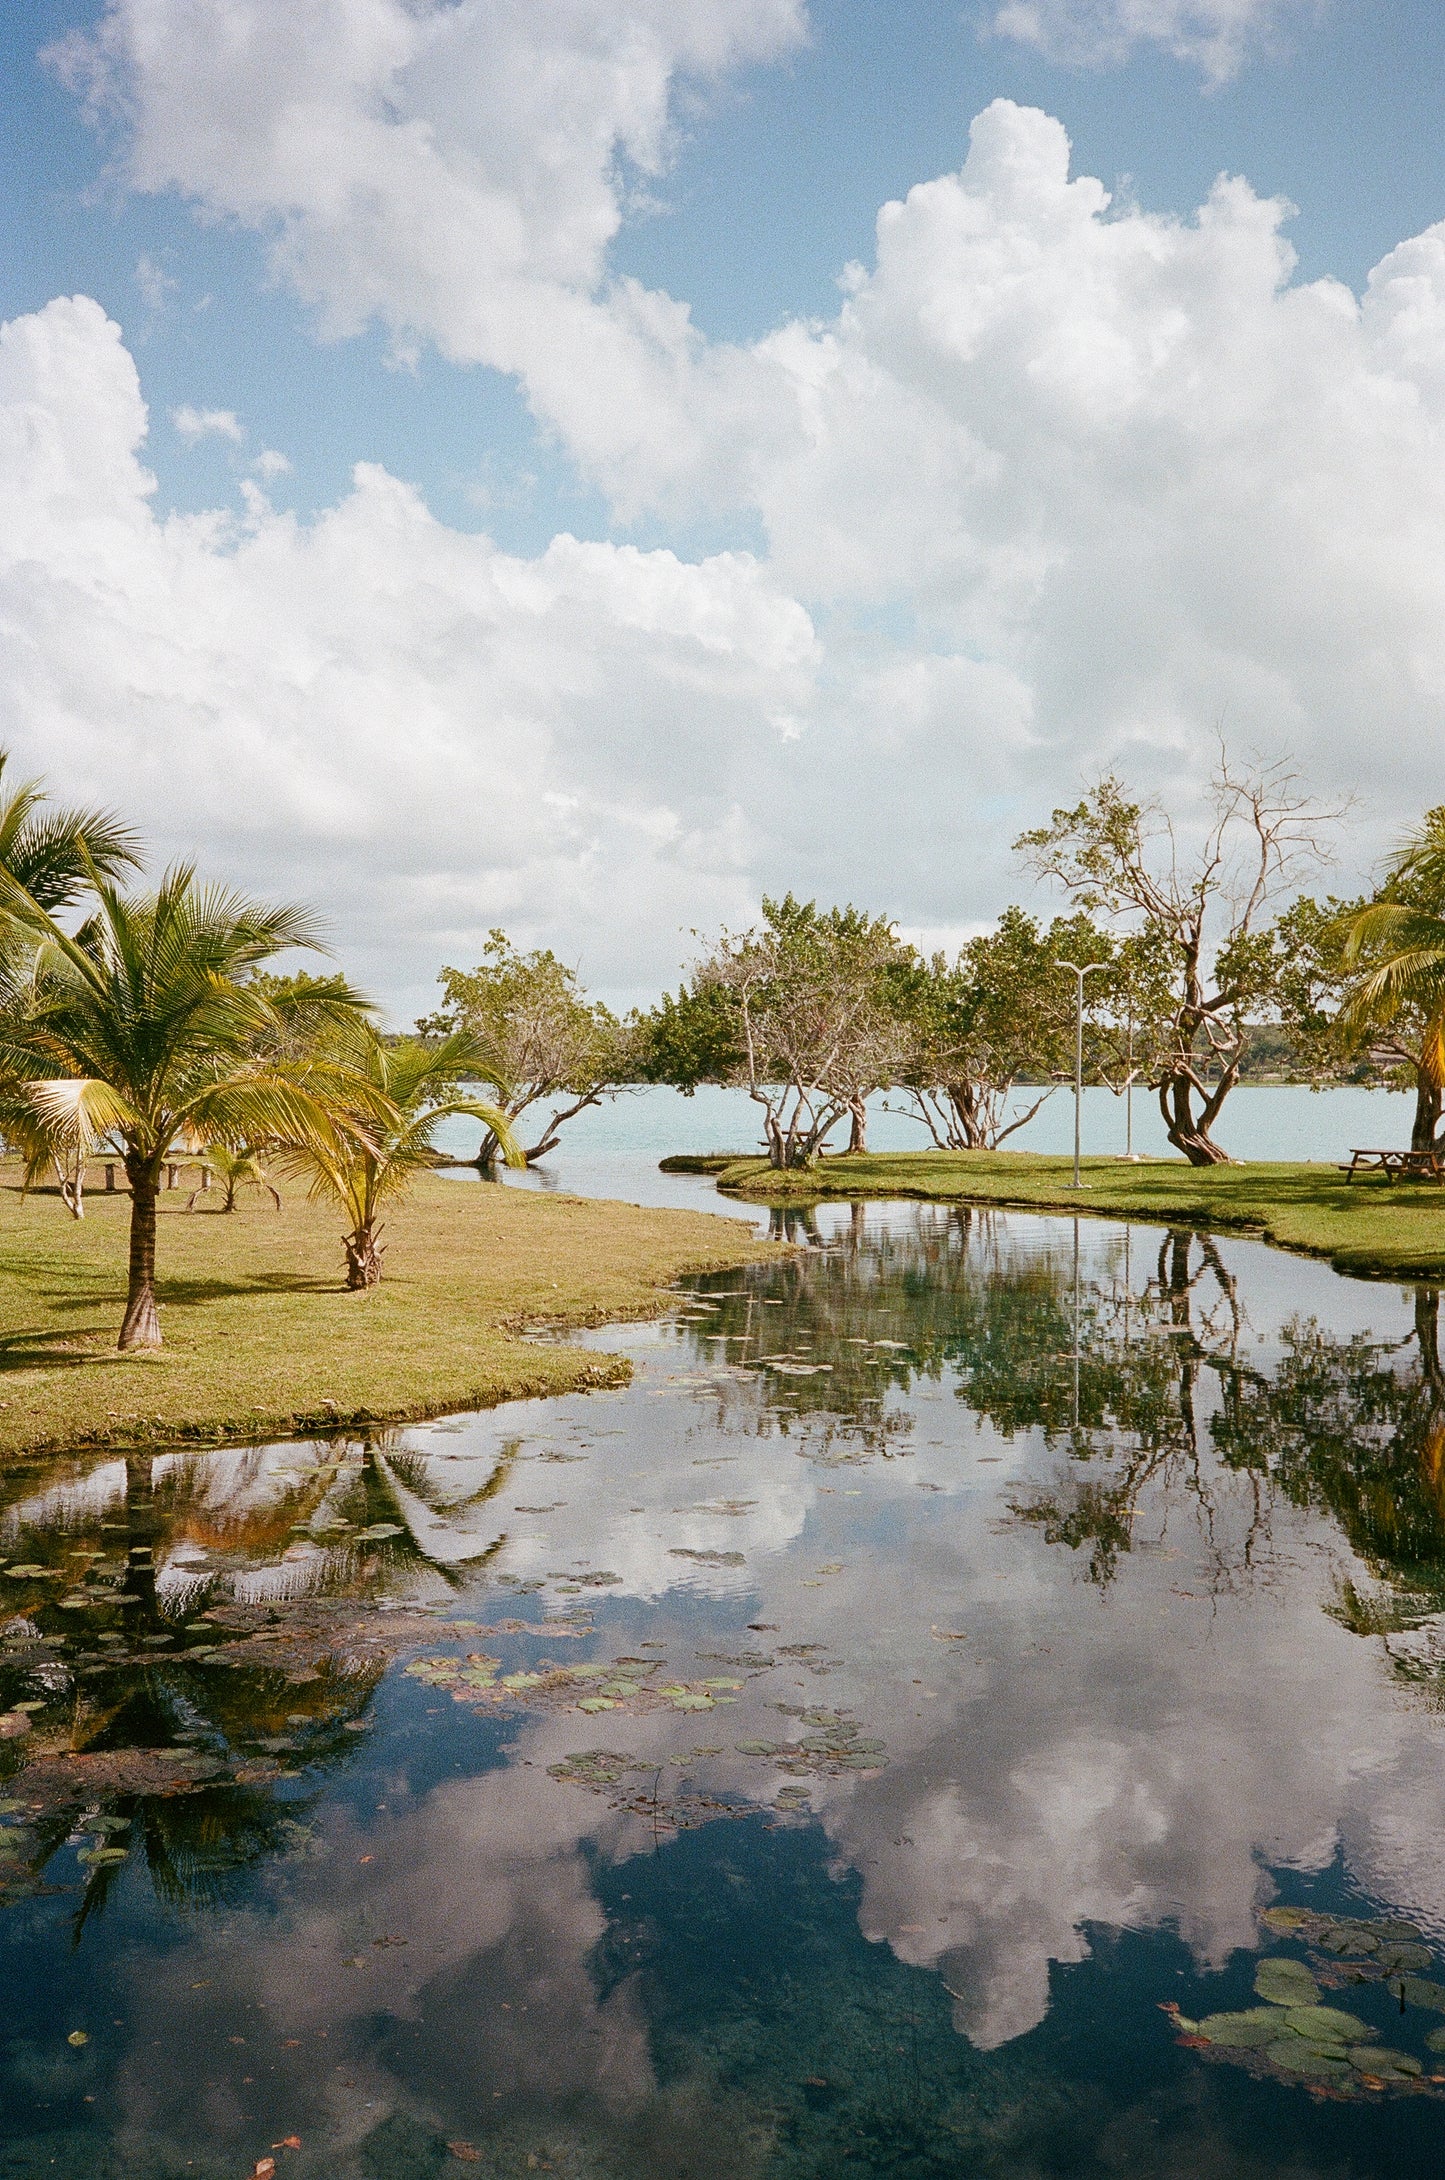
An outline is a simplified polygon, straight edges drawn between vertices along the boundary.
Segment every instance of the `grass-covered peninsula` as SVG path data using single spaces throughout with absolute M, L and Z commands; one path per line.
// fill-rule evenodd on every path
M 1084 1159 L 1081 1188 L 1072 1188 L 1072 1159 L 1031 1153 L 926 1151 L 828 1157 L 806 1170 L 779 1173 L 757 1158 L 726 1164 L 716 1178 L 724 1192 L 755 1199 L 794 1201 L 842 1196 L 906 1197 L 1066 1210 L 1255 1233 L 1281 1247 L 1326 1257 L 1340 1270 L 1368 1276 L 1445 1277 L 1445 1187 L 1429 1182 L 1348 1181 L 1334 1165 L 1268 1162 L 1196 1168 L 1179 1159 L 1130 1163 L 1114 1158 Z
M 118 1354 L 115 1341 L 126 1299 L 127 1195 L 90 1194 L 83 1222 L 72 1221 L 53 1192 L 22 1197 L 16 1165 L 0 1166 L 0 1455 L 90 1444 L 241 1441 L 349 1424 L 404 1420 L 516 1398 L 626 1381 L 625 1361 L 570 1345 L 526 1339 L 527 1329 L 566 1329 L 655 1313 L 666 1288 L 687 1270 L 730 1267 L 770 1250 L 737 1218 L 586 1200 L 424 1176 L 388 1213 L 384 1281 L 369 1293 L 345 1293 L 337 1213 L 291 1191 L 279 1214 L 258 1195 L 232 1213 L 187 1208 L 183 1191 L 163 1192 L 158 1217 L 158 1296 L 166 1343 L 158 1352 Z

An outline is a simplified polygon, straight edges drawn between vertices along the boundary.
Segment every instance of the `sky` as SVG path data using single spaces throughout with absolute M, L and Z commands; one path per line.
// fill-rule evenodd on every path
M 376 0 L 372 0 L 35 0 L 0 13 L 6 239 L 0 258 L 0 741 L 65 797 L 115 804 L 145 830 L 155 867 L 184 854 L 221 879 L 321 907 L 341 960 L 399 1022 L 430 1007 L 438 967 L 474 961 L 489 927 L 558 951 L 615 1003 L 646 1002 L 717 931 L 784 890 L 883 910 L 924 943 L 954 945 L 1018 897 L 1045 909 L 1011 842 L 1108 770 L 1193 824 L 1222 733 L 1237 759 L 1288 760 L 1325 804 L 1351 801 L 1322 884 L 1349 889 L 1440 789 L 1445 656 L 1445 19 L 1422 0 Z

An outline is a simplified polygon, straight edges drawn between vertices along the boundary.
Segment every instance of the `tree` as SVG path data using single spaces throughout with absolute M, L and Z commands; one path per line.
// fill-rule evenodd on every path
M 137 865 L 139 838 L 107 811 L 49 810 L 49 795 L 37 779 L 6 786 L 9 752 L 0 747 L 0 872 L 50 915 L 69 907 L 85 890 L 94 874 L 111 877 Z M 33 968 L 34 932 L 8 908 L 0 905 L 0 1008 L 11 1011 L 22 1002 Z M 63 1202 L 76 1220 L 84 1216 L 84 1155 L 76 1149 L 51 1158 Z M 0 1119 L 18 1148 L 25 1151 L 34 1141 L 28 1113 L 9 1099 L 0 1105 Z
M 1116 918 L 1166 974 L 1167 1010 L 1156 1025 L 1157 1051 L 1150 1078 L 1171 1144 L 1196 1166 L 1228 1162 L 1211 1132 L 1240 1071 L 1252 1015 L 1271 1009 L 1277 994 L 1277 956 L 1262 923 L 1264 913 L 1302 864 L 1317 857 L 1316 836 L 1335 816 L 1300 796 L 1292 776 L 1279 765 L 1236 775 L 1223 753 L 1209 788 L 1209 817 L 1199 849 L 1187 858 L 1170 821 L 1157 806 L 1131 802 L 1118 778 L 1108 777 L 1074 808 L 1054 810 L 1050 825 L 1024 834 L 1016 845 L 1034 870 L 1060 884 L 1084 908 Z
M 339 1082 L 350 1082 L 363 1092 L 350 1129 L 314 1135 L 287 1152 L 288 1161 L 310 1174 L 313 1197 L 331 1197 L 340 1204 L 352 1224 L 344 1237 L 348 1291 L 365 1291 L 375 1286 L 381 1277 L 380 1213 L 435 1161 L 434 1132 L 439 1121 L 461 1113 L 478 1119 L 495 1135 L 509 1166 L 527 1163 L 504 1113 L 496 1107 L 454 1092 L 459 1080 L 476 1079 L 484 1060 L 475 1042 L 465 1031 L 454 1031 L 439 1043 L 419 1038 L 384 1039 L 369 1023 L 358 1017 L 338 1024 L 327 1046 Z
M 0 1025 L 0 1073 L 30 1116 L 32 1161 L 46 1146 L 65 1152 L 110 1137 L 120 1144 L 131 1197 L 127 1304 L 118 1344 L 123 1351 L 162 1345 L 155 1295 L 157 1203 L 164 1164 L 179 1149 L 271 1143 L 320 1146 L 357 1133 L 359 1109 L 370 1119 L 386 1116 L 386 1101 L 338 1082 L 335 1067 L 270 1057 L 286 1036 L 283 1013 L 247 978 L 278 951 L 318 945 L 312 919 L 299 908 L 258 905 L 222 888 L 200 886 L 190 865 L 168 871 L 154 895 L 126 897 L 98 873 L 92 878 L 96 910 L 72 938 L 15 882 L 0 876 L 0 902 L 38 941 L 27 1004 Z M 334 1011 L 359 1015 L 361 1001 L 338 990 Z
M 511 945 L 501 929 L 491 930 L 481 961 L 471 972 L 445 967 L 439 977 L 446 998 L 443 1008 L 416 1024 L 421 1036 L 435 1038 L 464 1030 L 479 1052 L 479 1079 L 495 1090 L 497 1107 L 513 1125 L 535 1105 L 560 1100 L 523 1156 L 532 1165 L 556 1148 L 562 1126 L 615 1090 L 628 1077 L 628 1040 L 623 1027 L 604 1005 L 586 998 L 576 973 L 545 949 L 523 954 Z M 495 1164 L 501 1144 L 495 1130 L 487 1129 L 476 1162 L 485 1169 Z
M 724 932 L 676 999 L 667 998 L 639 1029 L 639 1072 L 689 1092 L 702 1080 L 738 1085 L 761 1107 L 768 1158 L 776 1168 L 806 1167 L 845 1114 L 857 1120 L 869 1094 L 899 1078 L 909 1047 L 907 1000 L 916 957 L 898 938 L 889 920 L 850 907 L 821 910 L 790 895 L 781 901 L 764 899 L 762 924 L 740 934 Z
M 0 870 L 41 909 L 52 916 L 72 904 L 90 885 L 94 876 L 113 879 L 139 863 L 139 837 L 110 813 L 97 810 L 49 810 L 49 794 L 38 780 L 6 785 L 10 753 L 0 747 Z M 15 927 L 12 911 L 6 918 Z
M 938 953 L 919 973 L 910 995 L 914 1037 L 904 1077 L 914 1117 L 921 1120 L 940 1149 L 994 1149 L 1031 1120 L 1073 1063 L 1075 987 L 1062 971 L 1064 961 L 1108 963 L 1116 953 L 1113 941 L 1084 915 L 1055 919 L 1046 932 L 1023 908 L 1006 908 L 994 931 L 969 940 L 952 966 Z M 1019 1079 L 1044 1087 L 1019 1115 L 1007 1118 L 1010 1095 Z
M 1342 1014 L 1348 1028 L 1376 1031 L 1378 1050 L 1413 1077 L 1417 1097 L 1411 1148 L 1428 1151 L 1439 1146 L 1445 1090 L 1445 805 L 1431 809 L 1392 860 L 1376 899 L 1360 908 L 1350 924 L 1343 948 L 1345 963 L 1357 976 Z
M 252 1146 L 244 1145 L 233 1151 L 220 1144 L 212 1144 L 207 1151 L 207 1159 L 219 1178 L 221 1199 L 219 1209 L 222 1214 L 235 1213 L 239 1189 L 250 1186 L 271 1196 L 277 1213 L 282 1209 L 281 1196 L 267 1177 L 261 1153 Z M 193 1211 L 197 1196 L 204 1191 L 198 1188 L 188 1198 L 187 1209 Z

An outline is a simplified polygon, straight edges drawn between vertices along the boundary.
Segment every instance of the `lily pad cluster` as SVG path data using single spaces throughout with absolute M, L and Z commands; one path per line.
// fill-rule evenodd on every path
M 732 1698 L 743 1682 L 723 1675 L 692 1682 L 668 1677 L 665 1662 L 620 1656 L 608 1664 L 561 1665 L 543 1657 L 535 1668 L 501 1673 L 501 1661 L 484 1653 L 470 1653 L 465 1659 L 436 1655 L 413 1660 L 405 1669 L 410 1676 L 450 1693 L 454 1701 L 493 1704 L 512 1702 L 529 1706 L 574 1708 L 588 1714 L 619 1710 L 639 1714 L 666 1708 L 683 1712 L 707 1710 Z
M 863 1733 L 857 1721 L 839 1711 L 815 1709 L 803 1712 L 801 1721 L 812 1730 L 797 1741 L 773 1742 L 762 1740 L 740 1741 L 734 1745 L 740 1754 L 765 1758 L 792 1776 L 833 1776 L 853 1772 L 875 1772 L 887 1764 L 886 1742 Z
M 1370 1981 L 1411 1975 L 1431 1965 L 1432 1956 L 1417 1927 L 1400 1919 L 1374 1919 L 1324 1915 L 1297 1907 L 1277 1906 L 1265 1910 L 1262 1920 L 1268 1929 L 1280 1935 L 1292 1937 L 1324 1953 L 1349 1961 L 1349 1980 Z
M 1382 2045 L 1378 2029 L 1347 2009 L 1330 2003 L 1311 1965 L 1294 1957 L 1274 1956 L 1260 1961 L 1253 1984 L 1260 2005 L 1191 2019 L 1171 2004 L 1166 2006 L 1183 2045 L 1243 2066 L 1257 2075 L 1307 2084 L 1317 2093 L 1353 2095 L 1391 2091 L 1422 2091 L 1445 2083 L 1445 2075 L 1429 2075 L 1418 2057 Z M 1265 1924 L 1276 1933 L 1312 1942 L 1332 1954 L 1372 1964 L 1371 1982 L 1391 1978 L 1392 1989 L 1401 1970 L 1430 1962 L 1431 1956 L 1414 1927 L 1397 1922 L 1326 1916 L 1289 1907 L 1267 1910 Z M 1438 1996 L 1445 2012 L 1445 1989 L 1407 1972 L 1402 1980 Z M 1431 2050 L 1445 2049 L 1444 2028 L 1426 2038 Z M 1329 1976 L 1332 1982 L 1346 1980 L 1337 1969 Z

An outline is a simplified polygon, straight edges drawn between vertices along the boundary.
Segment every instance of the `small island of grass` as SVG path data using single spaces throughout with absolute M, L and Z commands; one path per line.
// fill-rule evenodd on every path
M 1282 1248 L 1325 1257 L 1340 1271 L 1366 1276 L 1432 1279 L 1445 1276 L 1445 1187 L 1429 1181 L 1348 1180 L 1334 1164 L 1267 1162 L 1194 1168 L 1181 1159 L 1131 1163 L 1112 1157 L 1084 1159 L 1081 1188 L 1073 1189 L 1071 1158 L 1019 1152 L 950 1152 L 930 1151 L 830 1156 L 805 1169 L 781 1172 L 759 1159 L 735 1161 L 718 1175 L 718 1187 L 728 1194 L 764 1201 L 797 1202 L 844 1196 L 914 1198 L 1058 1210 L 1254 1233 Z
M 257 1196 L 231 1214 L 187 1206 L 182 1189 L 161 1194 L 158 1300 L 166 1342 L 157 1352 L 118 1353 L 114 1336 L 126 1298 L 128 1195 L 91 1193 L 83 1222 L 71 1220 L 52 1191 L 22 1197 L 18 1165 L 0 1167 L 0 1456 L 91 1445 L 246 1442 L 317 1430 L 405 1421 L 506 1400 L 626 1383 L 630 1365 L 615 1355 L 525 1336 L 645 1316 L 666 1307 L 666 1290 L 685 1272 L 733 1267 L 772 1249 L 736 1218 L 539 1193 L 424 1176 L 387 1212 L 385 1281 L 368 1293 L 345 1292 L 336 1212 L 290 1191 L 279 1213 Z

